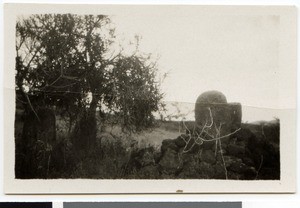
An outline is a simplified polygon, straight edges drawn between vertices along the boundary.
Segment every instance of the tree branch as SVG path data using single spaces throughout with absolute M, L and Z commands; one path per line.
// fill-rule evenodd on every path
M 40 119 L 38 115 L 34 109 L 29 98 L 28 94 L 24 92 L 24 94 L 26 98 L 31 109 L 37 118 L 40 123 Z

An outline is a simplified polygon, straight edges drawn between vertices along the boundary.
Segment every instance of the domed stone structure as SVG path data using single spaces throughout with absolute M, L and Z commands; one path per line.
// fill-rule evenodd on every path
M 223 104 L 227 103 L 227 100 L 224 94 L 218 91 L 207 91 L 203 93 L 197 98 L 196 104 L 197 103 L 206 103 L 215 104 L 219 104 L 223 103 Z
M 241 123 L 242 113 L 241 103 L 227 103 L 226 96 L 222 93 L 218 91 L 208 91 L 203 93 L 197 98 L 195 106 L 195 118 L 197 126 L 200 131 L 204 128 L 208 134 L 215 136 L 218 132 L 218 127 L 220 131 L 220 136 L 228 134 L 241 127 Z

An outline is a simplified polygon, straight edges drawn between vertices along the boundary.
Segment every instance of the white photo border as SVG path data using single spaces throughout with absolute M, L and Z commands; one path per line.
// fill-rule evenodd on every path
M 296 8 L 291 6 L 192 6 L 132 5 L 81 5 L 71 4 L 67 5 L 45 4 L 4 4 L 4 41 L 5 45 L 4 60 L 4 160 L 4 190 L 6 194 L 121 194 L 144 193 L 248 193 L 294 193 L 296 190 L 296 80 L 297 58 L 297 37 Z M 171 14 L 179 11 L 186 10 L 185 13 L 201 12 L 205 15 L 280 15 L 280 23 L 279 68 L 280 77 L 278 93 L 279 97 L 279 102 L 282 108 L 278 110 L 280 121 L 280 144 L 281 166 L 281 180 L 251 181 L 219 180 L 184 180 L 180 179 L 176 180 L 102 180 L 80 179 L 71 179 L 27 180 L 15 179 L 14 167 L 15 159 L 14 125 L 15 105 L 15 30 L 16 18 L 18 15 L 52 13 L 100 14 L 117 14 L 121 13 L 130 15 L 131 12 L 140 13 L 168 12 Z M 286 100 L 286 94 L 293 96 Z

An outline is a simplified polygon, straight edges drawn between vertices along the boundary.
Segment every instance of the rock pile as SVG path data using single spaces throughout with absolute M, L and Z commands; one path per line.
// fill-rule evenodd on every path
M 280 179 L 279 143 L 279 135 L 270 134 L 266 135 L 269 131 L 270 127 L 266 127 L 264 131 L 261 131 L 261 125 L 241 124 L 242 115 L 241 110 L 241 104 L 237 103 L 227 103 L 227 99 L 222 93 L 215 91 L 210 91 L 204 93 L 198 97 L 195 107 L 195 122 L 196 128 L 188 130 L 189 133 L 181 135 L 175 139 L 163 140 L 161 148 L 161 156 L 158 165 L 162 178 L 183 178 L 236 179 L 248 180 L 259 179 Z M 279 133 L 279 122 L 278 125 L 278 131 Z
M 254 180 L 255 179 L 280 179 L 280 169 L 279 150 L 277 145 L 264 138 L 261 134 L 255 134 L 249 130 L 247 126 L 245 126 L 228 140 L 228 144 L 222 147 L 223 155 L 223 160 L 220 151 L 216 152 L 213 150 L 214 142 L 207 142 L 202 145 L 195 145 L 190 152 L 183 154 L 184 143 L 182 137 L 187 137 L 187 135 L 182 135 L 175 139 L 164 140 L 161 149 L 161 157 L 158 163 L 159 170 L 163 178 L 186 178 L 221 179 L 226 179 L 226 170 L 228 179 Z
M 241 124 L 242 115 L 241 110 L 241 104 L 237 103 L 227 103 L 227 99 L 222 93 L 215 91 L 210 91 L 204 93 L 198 97 L 195 107 L 195 127 L 191 128 L 190 125 L 184 125 L 187 129 L 186 134 L 183 134 L 174 139 L 163 140 L 160 153 L 154 153 L 151 149 L 139 150 L 136 154 L 132 154 L 131 164 L 138 170 L 138 175 L 142 178 L 151 178 L 176 179 L 180 178 L 185 179 L 235 179 L 246 180 L 267 179 L 271 180 L 280 179 L 279 133 L 279 121 L 254 124 Z

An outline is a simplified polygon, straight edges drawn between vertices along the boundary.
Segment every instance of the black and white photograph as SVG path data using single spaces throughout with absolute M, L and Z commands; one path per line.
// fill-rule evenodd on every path
M 83 179 L 118 181 L 174 181 L 207 181 L 257 183 L 264 182 L 281 184 L 287 172 L 293 171 L 294 167 L 287 170 L 287 160 L 283 158 L 289 145 L 293 145 L 295 133 L 293 119 L 296 100 L 295 68 L 292 61 L 284 69 L 283 64 L 290 60 L 283 55 L 290 53 L 293 60 L 294 49 L 288 45 L 282 46 L 287 36 L 293 44 L 293 26 L 283 35 L 284 15 L 290 18 L 295 12 L 292 7 L 276 7 L 272 9 L 228 7 L 166 6 L 107 6 L 102 9 L 99 5 L 90 11 L 86 8 L 84 12 L 68 9 L 33 11 L 26 12 L 18 11 L 9 23 L 14 32 L 9 57 L 13 65 L 8 69 L 12 75 L 9 92 L 14 94 L 10 107 L 13 123 L 13 131 L 10 143 L 13 147 L 13 179 L 19 181 L 39 180 L 43 181 Z M 290 142 L 286 137 L 289 130 Z M 178 188 L 179 193 L 185 191 Z

